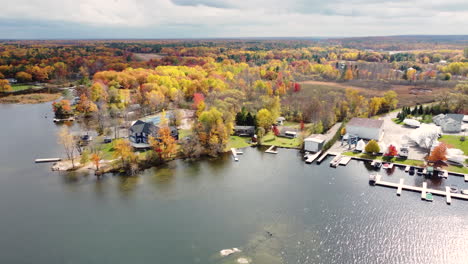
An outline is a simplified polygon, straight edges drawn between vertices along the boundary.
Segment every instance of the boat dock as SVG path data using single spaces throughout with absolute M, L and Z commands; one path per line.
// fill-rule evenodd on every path
M 375 185 L 378 185 L 386 187 L 395 188 L 397 189 L 397 195 L 401 195 L 402 191 L 405 190 L 413 191 L 417 192 L 421 192 L 421 199 L 426 201 L 426 194 L 431 193 L 434 195 L 445 196 L 447 204 L 451 204 L 453 198 L 455 198 L 468 201 L 468 195 L 457 193 L 450 193 L 450 187 L 446 186 L 444 191 L 432 189 L 427 189 L 427 182 L 423 182 L 422 187 L 413 186 L 404 184 L 404 180 L 400 179 L 399 183 L 394 183 L 381 180 L 381 175 L 376 175 Z
M 345 156 L 343 157 L 341 157 L 339 161 L 339 165 L 341 165 L 345 166 L 350 162 L 351 158 L 352 157 Z
M 338 153 L 328 151 L 324 153 L 317 161 L 317 163 L 321 163 L 328 155 L 332 155 L 337 156 L 340 154 Z
M 278 154 L 278 151 L 276 150 L 272 150 L 276 147 L 273 145 L 265 151 L 265 153 L 276 154 Z
M 330 166 L 335 167 L 337 167 L 339 164 L 341 157 L 342 157 L 341 154 L 336 156 L 335 157 L 330 163 Z
M 235 161 L 238 161 L 239 160 L 237 156 L 237 150 L 235 148 L 231 148 L 232 155 Z
M 55 162 L 61 161 L 61 158 L 46 158 L 44 159 L 35 159 L 35 163 L 40 163 Z
M 306 155 L 306 159 L 305 162 L 309 164 L 316 160 L 317 159 L 321 153 L 321 151 L 318 152 L 314 154 L 310 154 Z

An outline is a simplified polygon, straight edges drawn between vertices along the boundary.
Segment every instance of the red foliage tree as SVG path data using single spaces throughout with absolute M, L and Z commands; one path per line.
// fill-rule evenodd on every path
M 280 133 L 278 128 L 275 124 L 273 127 L 273 132 L 275 136 L 279 136 Z
M 301 89 L 301 85 L 298 83 L 294 83 L 294 92 L 299 92 Z
M 434 162 L 443 161 L 447 160 L 446 153 L 447 155 L 447 145 L 443 143 L 440 143 L 439 145 L 434 148 L 428 158 L 429 161 Z
M 203 94 L 199 93 L 195 93 L 193 97 L 193 102 L 194 100 L 193 107 L 194 109 L 198 109 L 198 105 L 202 102 L 204 102 L 205 98 Z
M 301 131 L 303 131 L 305 127 L 304 123 L 301 119 L 300 126 Z
M 386 154 L 384 155 L 390 157 L 397 156 L 398 152 L 395 146 L 391 145 L 388 148 L 388 150 Z

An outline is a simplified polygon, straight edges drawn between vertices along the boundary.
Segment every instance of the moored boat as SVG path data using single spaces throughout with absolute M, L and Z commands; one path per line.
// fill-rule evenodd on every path
M 433 201 L 433 197 L 432 193 L 426 193 L 426 195 L 425 200 L 428 201 L 432 202 Z

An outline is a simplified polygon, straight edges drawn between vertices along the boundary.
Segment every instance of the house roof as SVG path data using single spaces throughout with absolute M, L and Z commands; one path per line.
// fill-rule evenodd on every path
M 462 114 L 449 114 L 445 115 L 449 118 L 450 118 L 458 122 L 462 122 L 464 117 L 464 115 Z
M 151 134 L 155 131 L 155 127 L 152 123 L 148 123 L 141 120 L 137 120 L 130 128 L 130 131 L 133 133 L 140 133 Z
M 365 127 L 372 128 L 381 128 L 383 124 L 384 121 L 383 120 L 364 118 L 352 118 L 348 124 L 348 125 L 353 126 Z
M 235 126 L 234 129 L 237 130 L 253 130 L 256 128 L 253 126 Z

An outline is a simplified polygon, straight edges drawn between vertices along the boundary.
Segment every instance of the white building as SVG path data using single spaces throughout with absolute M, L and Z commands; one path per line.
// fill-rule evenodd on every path
M 322 150 L 323 146 L 325 143 L 325 139 L 324 139 L 319 136 L 314 136 L 304 139 L 304 149 L 305 151 L 314 152 L 318 152 Z
M 462 129 L 462 123 L 464 119 L 464 115 L 460 114 L 440 114 L 434 117 L 433 118 L 433 122 L 437 125 L 441 127 L 443 132 L 450 133 L 459 133 Z
M 346 132 L 350 135 L 365 139 L 369 139 L 379 140 L 383 135 L 384 130 L 383 129 L 383 120 L 364 118 L 352 118 L 346 127 Z

